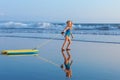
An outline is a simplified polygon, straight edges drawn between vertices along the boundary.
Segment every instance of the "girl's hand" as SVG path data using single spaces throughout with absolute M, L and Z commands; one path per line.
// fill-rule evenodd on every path
M 71 34 L 72 40 L 74 38 L 72 34 L 71 32 Z
M 60 67 L 63 69 L 64 68 L 63 63 Z
M 62 35 L 64 35 L 64 32 L 61 32 Z
M 72 35 L 72 40 L 74 38 Z

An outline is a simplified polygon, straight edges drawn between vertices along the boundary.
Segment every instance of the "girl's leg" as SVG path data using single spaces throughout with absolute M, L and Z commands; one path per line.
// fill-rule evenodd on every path
M 67 59 L 68 61 L 69 62 L 71 58 L 71 55 L 69 50 L 66 50 L 68 57 Z
M 64 50 L 64 47 L 67 41 L 68 41 L 68 37 L 66 35 L 64 42 L 62 46 L 62 50 Z
M 69 37 L 68 39 L 68 44 L 66 49 L 69 50 L 70 48 L 71 43 L 71 39 Z
M 66 62 L 67 58 L 64 52 L 65 51 L 61 51 L 64 59 L 64 62 Z
M 67 59 L 65 55 L 63 49 L 61 52 L 63 56 L 64 60 L 64 63 L 66 63 Z M 64 68 L 64 64 L 61 64 L 61 68 Z

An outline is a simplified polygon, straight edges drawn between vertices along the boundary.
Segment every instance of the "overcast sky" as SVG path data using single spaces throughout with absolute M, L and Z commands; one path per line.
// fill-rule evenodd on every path
M 41 21 L 58 22 L 63 22 L 69 19 L 73 21 L 73 22 L 88 23 L 115 23 L 120 22 L 120 0 L 0 0 L 0 21 L 3 20 L 13 20 L 20 21 L 18 20 L 27 21 Z

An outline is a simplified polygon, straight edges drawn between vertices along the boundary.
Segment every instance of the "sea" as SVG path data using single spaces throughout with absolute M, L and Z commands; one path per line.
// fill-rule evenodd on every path
M 0 21 L 0 33 L 10 33 L 8 34 L 15 33 L 45 33 L 56 34 L 60 34 L 60 33 L 66 26 L 66 24 L 64 23 L 58 23 L 42 22 L 27 22 L 23 21 L 25 22 L 20 21 L 16 22 L 18 21 Z M 109 24 L 105 23 L 101 24 L 103 23 L 74 23 L 73 26 L 73 34 L 86 34 L 101 35 L 120 35 L 120 24 L 108 23 Z
M 64 63 L 64 60 L 61 51 L 61 47 L 64 40 L 64 36 L 61 33 L 67 25 L 65 23 L 47 22 L 24 21 L 0 21 L 0 51 L 4 50 L 25 49 L 33 49 L 37 47 L 39 51 L 38 56 L 7 56 L 0 54 L 0 80 L 120 80 L 120 48 L 120 24 L 108 23 L 74 23 L 73 26 L 72 32 L 74 37 L 73 39 L 71 38 L 73 42 L 72 43 L 70 53 L 72 57 L 73 63 L 71 68 L 72 70 L 72 75 L 71 79 L 66 78 L 66 75 L 63 70 L 59 67 L 54 64 L 56 64 L 60 65 Z M 67 54 L 66 51 L 65 54 Z
M 66 27 L 66 23 L 47 22 L 43 22 L 27 21 L 0 21 L 0 37 L 12 37 L 27 38 L 44 39 L 56 39 L 63 40 L 64 38 L 65 37 L 61 35 L 61 33 L 64 29 Z M 120 24 L 118 23 L 74 23 L 73 26 L 72 32 L 74 37 L 73 41 L 83 41 L 88 42 L 109 43 L 115 43 L 120 44 Z M 117 36 L 117 40 L 116 38 Z

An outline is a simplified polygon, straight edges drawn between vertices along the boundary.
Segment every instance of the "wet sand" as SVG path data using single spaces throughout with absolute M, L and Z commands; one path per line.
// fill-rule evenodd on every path
M 71 46 L 71 50 L 70 52 L 72 56 L 73 61 L 72 70 L 73 74 L 72 76 L 72 80 L 120 80 L 120 45 L 118 44 L 99 43 L 87 42 L 73 41 Z M 53 64 L 50 63 L 44 60 L 40 60 L 38 57 L 34 56 L 8 56 L 0 55 L 0 79 L 3 80 L 64 80 L 66 79 L 65 74 L 62 70 Z M 32 49 L 36 47 L 38 45 L 48 41 L 50 39 L 38 39 L 20 38 L 0 37 L 0 50 L 22 49 Z M 63 64 L 63 60 L 64 62 L 61 52 L 61 46 L 63 42 L 63 40 L 52 40 L 51 42 L 46 45 L 43 46 L 38 49 L 39 51 L 39 56 L 53 62 L 54 63 L 59 65 Z

